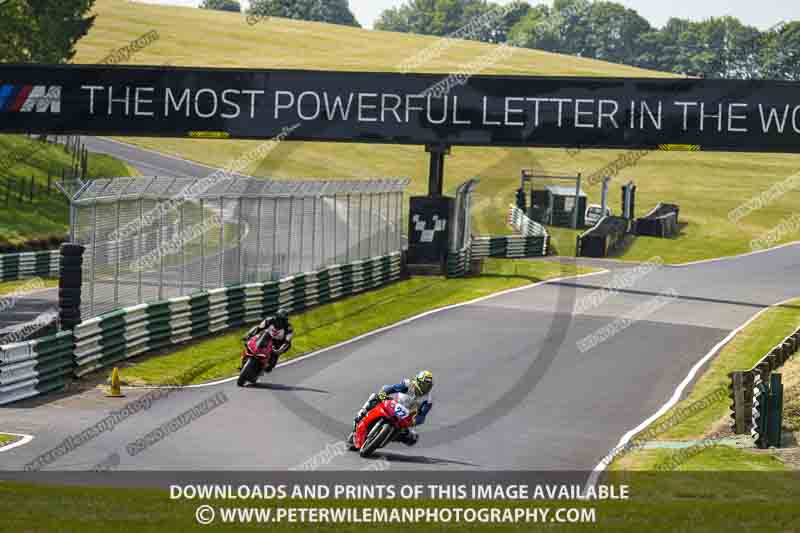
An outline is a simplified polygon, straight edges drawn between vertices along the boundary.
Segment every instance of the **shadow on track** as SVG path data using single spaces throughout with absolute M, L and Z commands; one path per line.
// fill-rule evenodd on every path
M 467 466 L 480 467 L 480 465 L 468 462 L 449 459 L 429 457 L 420 455 L 413 455 L 401 454 L 383 451 L 379 451 L 373 454 L 375 459 L 385 459 L 390 462 L 441 465 L 450 464 Z
M 762 309 L 773 307 L 791 309 L 800 309 L 800 306 L 793 304 L 766 304 L 725 299 L 695 296 L 685 295 L 670 296 L 678 300 L 693 301 L 705 303 L 713 303 Z M 562 282 L 553 282 L 549 285 L 579 288 L 596 291 L 603 290 L 611 290 L 602 285 L 593 284 Z M 656 291 L 639 290 L 619 288 L 614 288 L 612 292 L 623 294 L 655 297 L 664 295 L 664 293 Z
M 281 384 L 277 383 L 264 383 L 260 382 L 255 384 L 250 384 L 244 388 L 259 389 L 264 389 L 278 391 L 303 392 L 314 392 L 324 394 L 330 394 L 330 391 L 322 389 Z

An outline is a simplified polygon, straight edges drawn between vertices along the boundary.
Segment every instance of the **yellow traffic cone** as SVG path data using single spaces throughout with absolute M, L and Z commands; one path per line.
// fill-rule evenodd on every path
M 116 367 L 112 370 L 111 380 L 111 384 L 110 391 L 105 395 L 108 397 L 123 397 L 125 396 L 121 391 L 120 381 L 118 368 Z

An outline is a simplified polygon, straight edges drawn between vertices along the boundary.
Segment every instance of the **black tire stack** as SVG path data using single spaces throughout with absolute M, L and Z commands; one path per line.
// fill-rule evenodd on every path
M 84 247 L 80 245 L 71 243 L 63 243 L 60 249 L 59 309 L 61 329 L 72 329 L 82 320 L 80 315 L 82 280 L 82 267 Z

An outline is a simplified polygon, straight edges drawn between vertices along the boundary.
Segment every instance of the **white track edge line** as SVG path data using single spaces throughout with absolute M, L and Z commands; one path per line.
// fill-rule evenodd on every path
M 362 334 L 347 340 L 289 360 L 276 365 L 275 369 L 298 363 L 326 352 L 337 349 L 369 337 L 401 326 L 424 317 L 437 313 L 465 306 L 472 305 L 493 298 L 516 292 L 533 289 L 544 285 L 562 281 L 609 273 L 605 268 L 599 271 L 572 276 L 559 277 L 505 290 L 464 302 L 453 304 L 443 307 L 430 310 L 422 313 Z M 207 383 L 174 387 L 153 386 L 139 387 L 132 387 L 128 390 L 145 389 L 158 389 L 173 388 L 184 389 L 203 388 L 222 384 L 236 380 L 237 376 Z
M 684 391 L 694 378 L 699 370 L 703 366 L 737 335 L 764 313 L 774 308 L 785 304 L 798 298 L 794 297 L 771 305 L 759 311 L 742 324 L 733 330 L 723 339 L 719 342 L 691 368 L 688 374 L 676 388 L 669 400 L 663 405 L 656 412 L 634 428 L 625 433 L 614 448 L 602 458 L 594 468 L 586 483 L 587 487 L 595 485 L 600 475 L 634 436 L 645 429 L 678 403 Z
M 22 446 L 31 442 L 34 438 L 34 436 L 25 434 L 13 433 L 7 432 L 3 432 L 4 434 L 13 436 L 20 437 L 20 439 L 7 445 L 0 447 L 0 453 Z
M 761 250 L 753 251 L 731 256 L 722 257 L 707 259 L 684 263 L 672 264 L 665 266 L 677 267 L 681 267 L 724 261 L 770 252 L 795 245 L 800 244 L 800 240 L 797 240 Z

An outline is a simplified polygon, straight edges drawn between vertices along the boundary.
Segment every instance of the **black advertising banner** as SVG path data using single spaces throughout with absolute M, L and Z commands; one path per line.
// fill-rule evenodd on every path
M 461 145 L 635 148 L 666 148 L 744 151 L 800 152 L 800 84 L 791 82 L 736 80 L 480 76 L 280 70 L 254 70 L 70 65 L 64 66 L 0 65 L 0 132 L 63 133 L 268 139 L 282 135 L 292 140 Z
M 442 196 L 410 197 L 409 218 L 409 245 L 407 262 L 413 264 L 436 264 L 442 262 L 448 250 L 449 236 L 449 230 L 448 223 L 453 204 L 453 198 Z

